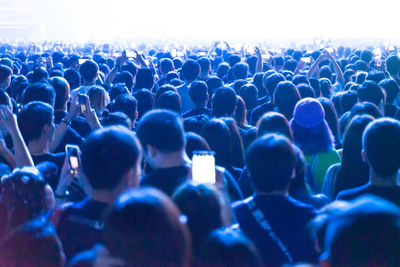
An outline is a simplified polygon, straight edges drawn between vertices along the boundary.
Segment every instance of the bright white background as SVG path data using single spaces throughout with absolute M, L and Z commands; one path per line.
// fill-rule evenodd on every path
M 362 39 L 376 38 L 381 39 L 400 39 L 400 33 L 397 29 L 399 24 L 400 1 L 392 0 L 367 1 L 357 0 L 277 0 L 273 1 L 265 0 L 203 0 L 197 1 L 187 0 L 31 0 L 27 0 L 40 24 L 40 29 L 36 35 L 38 39 L 92 40 L 137 39 L 149 38 L 154 39 L 182 39 L 191 38 L 212 40 L 221 39 L 261 40 L 266 39 L 311 39 L 323 36 L 333 39 L 338 38 L 349 38 L 355 41 Z

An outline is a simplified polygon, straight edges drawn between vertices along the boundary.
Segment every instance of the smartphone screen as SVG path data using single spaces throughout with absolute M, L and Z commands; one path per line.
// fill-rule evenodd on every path
M 86 97 L 83 95 L 79 95 L 78 98 L 78 102 L 80 106 L 81 110 L 81 113 L 84 114 L 86 110 Z
M 71 171 L 72 174 L 76 177 L 78 176 L 79 160 L 79 147 L 75 145 L 73 145 L 67 144 L 65 148 L 66 152 L 66 156 L 67 156 Z
M 192 175 L 193 181 L 200 183 L 210 183 L 215 184 L 216 180 L 215 169 L 215 159 L 214 154 L 216 154 L 212 151 L 194 151 L 193 153 L 192 164 Z

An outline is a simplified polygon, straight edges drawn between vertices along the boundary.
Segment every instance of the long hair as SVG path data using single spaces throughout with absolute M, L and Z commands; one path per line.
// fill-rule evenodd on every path
M 334 137 L 330 129 L 325 120 L 319 125 L 315 127 L 311 128 L 307 128 L 303 127 L 298 124 L 292 119 L 290 122 L 290 126 L 292 130 L 294 139 L 294 143 L 303 151 L 305 155 L 312 155 L 320 153 L 327 152 L 332 149 L 333 149 L 334 145 Z
M 343 190 L 360 186 L 367 183 L 369 178 L 369 167 L 367 163 L 363 161 L 361 156 L 362 144 L 362 138 L 363 132 L 366 127 L 374 118 L 368 115 L 364 115 L 360 116 L 355 116 L 350 122 L 345 134 L 342 160 L 341 167 L 337 175 L 336 184 L 334 190 L 335 197 L 339 192 Z

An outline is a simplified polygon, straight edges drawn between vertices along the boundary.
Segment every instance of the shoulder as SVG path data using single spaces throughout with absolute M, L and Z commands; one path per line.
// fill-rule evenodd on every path
M 364 193 L 369 187 L 368 185 L 364 185 L 362 186 L 350 189 L 344 190 L 338 193 L 337 200 L 350 200 Z

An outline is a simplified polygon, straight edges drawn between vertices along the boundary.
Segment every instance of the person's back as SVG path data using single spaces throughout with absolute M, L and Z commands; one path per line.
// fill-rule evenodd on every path
M 182 113 L 184 113 L 194 108 L 194 104 L 190 101 L 189 88 L 189 84 L 193 81 L 197 79 L 200 74 L 200 66 L 198 62 L 190 59 L 183 64 L 182 69 L 182 73 L 186 82 L 186 83 L 182 85 L 177 88 L 178 92 L 181 97 L 182 107 Z
M 77 253 L 91 248 L 96 244 L 103 240 L 102 235 L 104 228 L 104 212 L 109 203 L 113 201 L 118 194 L 127 188 L 132 187 L 137 187 L 140 174 L 141 149 L 139 144 L 136 139 L 130 131 L 120 126 L 114 126 L 101 129 L 94 132 L 87 138 L 83 145 L 81 158 L 83 171 L 92 189 L 91 197 L 73 205 L 65 208 L 62 212 L 59 219 L 57 230 L 59 236 L 63 244 L 66 257 L 70 258 Z
M 247 150 L 246 161 L 252 179 L 256 194 L 243 201 L 235 203 L 232 207 L 241 228 L 248 238 L 253 241 L 260 251 L 266 263 L 273 261 L 281 264 L 283 263 L 278 261 L 286 260 L 283 253 L 278 257 L 272 253 L 270 249 L 264 247 L 266 242 L 265 237 L 271 238 L 271 232 L 275 237 L 273 240 L 280 245 L 281 252 L 286 251 L 290 256 L 294 262 L 315 262 L 318 258 L 311 238 L 308 233 L 306 226 L 316 213 L 315 209 L 288 196 L 288 190 L 290 182 L 293 177 L 296 159 L 296 155 L 290 142 L 286 137 L 274 134 L 269 134 L 255 141 Z
M 362 153 L 363 157 L 368 163 L 370 167 L 370 178 L 369 183 L 360 187 L 342 191 L 338 195 L 337 199 L 346 200 L 350 200 L 365 194 L 370 194 L 378 196 L 393 202 L 394 203 L 400 206 L 400 187 L 398 183 L 397 173 L 400 167 L 400 123 L 396 120 L 386 118 L 373 121 L 369 124 L 365 130 L 363 136 L 363 148 Z

